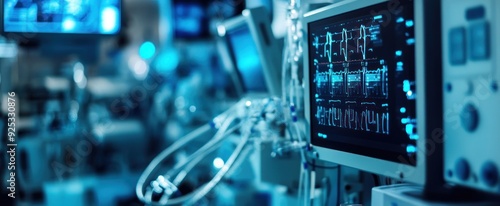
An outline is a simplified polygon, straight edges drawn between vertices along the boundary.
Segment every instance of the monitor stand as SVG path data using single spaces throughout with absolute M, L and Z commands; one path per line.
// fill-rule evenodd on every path
M 462 192 L 458 192 L 451 196 L 446 195 L 440 200 L 429 200 L 424 198 L 423 193 L 424 191 L 422 186 L 415 185 L 409 184 L 398 184 L 394 185 L 381 186 L 372 188 L 372 194 L 371 205 L 406 206 L 468 206 L 472 205 L 477 206 L 498 206 L 500 202 L 488 201 L 483 198 L 477 198 L 473 200 L 469 198 L 462 198 L 464 196 L 458 195 Z M 471 195 L 464 195 L 469 196 Z

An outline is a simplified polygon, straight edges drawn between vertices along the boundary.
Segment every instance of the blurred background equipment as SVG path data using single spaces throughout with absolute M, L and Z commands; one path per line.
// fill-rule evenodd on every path
M 121 0 L 109 0 L 98 2 L 97 6 L 91 0 L 67 0 L 63 1 L 51 0 L 22 1 L 14 0 L 6 0 L 3 5 L 4 17 L 3 32 L 26 33 L 48 33 L 55 34 L 62 33 L 85 34 L 115 34 L 119 32 L 121 28 Z
M 209 0 L 5 0 L 0 3 L 0 143 L 0 205 L 107 205 L 270 205 L 338 206 L 356 205 L 500 205 L 497 143 L 494 118 L 497 114 L 498 36 L 500 27 L 497 15 L 500 4 L 494 0 Z
M 250 95 L 259 93 L 277 96 L 281 95 L 281 78 L 279 70 L 281 63 L 281 48 L 283 43 L 273 35 L 271 26 L 269 22 L 270 14 L 264 6 L 255 8 L 244 10 L 241 15 L 227 20 L 217 26 L 217 33 L 220 38 L 218 42 L 219 49 L 224 66 L 230 73 L 240 96 L 244 93 Z

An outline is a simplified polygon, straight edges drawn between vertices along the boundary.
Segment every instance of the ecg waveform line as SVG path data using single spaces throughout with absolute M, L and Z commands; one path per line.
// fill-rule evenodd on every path
M 328 62 L 332 64 L 332 56 L 336 56 L 340 55 L 343 56 L 343 60 L 348 63 L 349 59 L 349 52 L 354 53 L 354 50 L 349 50 L 349 43 L 351 40 L 355 40 L 356 49 L 355 49 L 357 53 L 361 53 L 363 57 L 363 60 L 366 60 L 366 53 L 368 42 L 368 40 L 372 38 L 372 35 L 367 32 L 372 27 L 367 27 L 364 25 L 360 25 L 359 28 L 349 30 L 344 27 L 341 32 L 336 33 L 328 32 L 324 35 L 325 39 L 325 43 L 323 43 L 323 56 L 328 58 Z M 321 44 L 319 41 L 319 37 L 315 35 L 313 45 L 317 50 Z M 337 43 L 339 44 L 339 49 L 337 53 L 333 51 L 332 45 Z M 359 33 L 359 36 L 357 38 L 353 37 L 353 33 Z M 340 35 L 340 39 L 336 40 L 333 36 Z
M 342 31 L 342 39 L 340 45 L 340 53 L 344 55 L 344 58 L 347 63 L 348 57 L 348 40 L 352 39 L 352 35 L 351 33 L 351 38 L 348 38 L 347 28 L 346 30 L 345 27 Z M 345 45 L 342 44 L 346 43 L 345 44 Z
M 327 32 L 326 36 L 326 40 L 324 46 L 324 56 L 327 56 L 330 63 L 331 61 L 332 63 L 332 42 L 333 44 L 332 34 L 329 32 Z M 326 48 L 329 47 L 329 49 Z
M 317 106 L 317 112 L 316 116 L 320 125 L 327 126 L 349 129 L 379 133 L 384 134 L 389 134 L 389 112 L 382 112 L 371 110 L 367 108 L 362 110 L 356 109 L 331 107 Z
M 367 39 L 365 39 L 369 36 L 366 33 L 366 27 L 363 25 L 361 25 L 359 32 L 360 32 L 360 36 L 357 41 L 357 44 L 358 52 L 360 51 L 362 53 L 363 59 L 364 61 L 366 58 L 366 51 Z M 362 40 L 362 45 L 360 45 L 360 41 Z

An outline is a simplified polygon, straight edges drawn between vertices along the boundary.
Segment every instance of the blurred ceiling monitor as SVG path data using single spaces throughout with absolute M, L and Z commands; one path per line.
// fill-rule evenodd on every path
M 350 0 L 340 2 L 305 14 L 304 21 L 306 43 L 304 47 L 304 56 L 306 87 L 306 117 L 310 127 L 310 139 L 320 159 L 395 178 L 400 180 L 424 185 L 427 181 L 427 176 L 432 168 L 427 166 L 428 155 L 426 145 L 429 140 L 428 129 L 433 126 L 428 113 L 441 106 L 437 95 L 433 105 L 427 103 L 432 85 L 440 85 L 437 80 L 428 79 L 428 62 L 434 53 L 424 49 L 429 42 L 423 36 L 428 31 L 426 15 L 432 16 L 425 8 L 422 0 L 399 0 L 395 6 L 393 1 L 383 0 Z M 434 119 L 439 119 L 441 113 L 435 113 Z M 438 80 L 440 71 L 433 71 Z
M 104 0 L 100 1 L 86 0 L 3 0 L 3 33 L 10 33 L 35 34 L 85 34 L 111 35 L 118 34 L 121 29 L 121 8 L 122 10 L 121 0 Z
M 209 29 L 209 17 L 207 11 L 208 4 L 206 1 L 194 0 L 182 1 L 184 0 L 174 0 L 173 4 L 174 32 L 175 38 L 186 39 L 203 38 L 207 38 L 210 36 Z
M 263 7 L 256 7 L 258 8 L 247 9 L 243 11 L 242 15 L 227 20 L 217 27 L 217 31 L 220 38 L 218 45 L 224 66 L 229 72 L 232 79 L 236 82 L 235 89 L 240 96 L 254 94 L 265 94 L 277 96 L 281 95 L 281 70 L 282 48 L 280 43 L 273 35 L 270 23 L 269 12 Z
M 225 19 L 233 17 L 240 14 L 245 7 L 245 2 L 238 0 L 205 1 L 203 0 L 173 0 L 174 35 L 176 39 L 183 39 L 187 40 L 198 39 L 204 39 L 211 38 L 210 25 L 210 19 Z
M 99 1 L 89 0 L 4 0 L 0 6 L 2 6 L 3 20 L 0 24 L 2 35 L 17 42 L 22 47 L 39 49 L 44 56 L 55 58 L 63 58 L 69 55 L 77 55 L 81 61 L 87 63 L 96 62 L 99 57 L 99 43 L 101 39 L 119 35 L 122 30 L 122 0 L 103 0 Z

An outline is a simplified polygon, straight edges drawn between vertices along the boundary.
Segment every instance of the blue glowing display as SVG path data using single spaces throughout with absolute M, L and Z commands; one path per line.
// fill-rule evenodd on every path
M 209 36 L 209 28 L 208 17 L 205 9 L 204 8 L 206 5 L 202 2 L 192 2 L 174 1 L 173 15 L 174 19 L 174 33 L 177 38 L 199 38 Z
M 80 34 L 117 34 L 121 28 L 121 0 L 105 0 L 101 1 L 87 0 L 33 0 L 29 1 L 17 0 L 4 0 L 4 32 L 25 33 L 57 33 Z
M 248 27 L 243 27 L 228 33 L 229 38 L 229 42 L 236 64 L 237 69 L 240 76 L 243 82 L 244 87 L 247 91 L 256 92 L 265 92 L 266 90 L 265 82 L 264 78 L 263 69 L 260 61 L 259 54 Z

